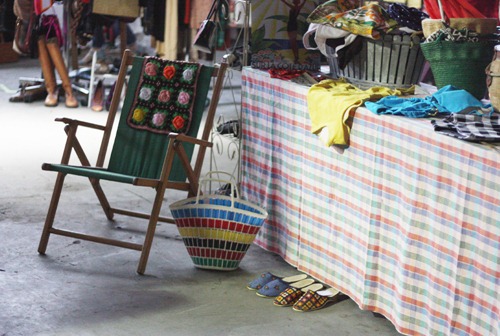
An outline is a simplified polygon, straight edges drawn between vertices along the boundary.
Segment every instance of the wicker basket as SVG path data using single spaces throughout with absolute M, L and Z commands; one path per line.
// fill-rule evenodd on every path
M 492 105 L 497 112 L 500 112 L 500 45 L 495 46 L 495 53 L 492 61 L 486 69 L 487 81 L 489 96 Z
M 237 269 L 240 263 L 261 227 L 268 213 L 263 209 L 247 201 L 241 199 L 233 181 L 221 180 L 211 178 L 207 176 L 200 181 L 200 188 L 207 181 L 217 181 L 231 184 L 231 197 L 217 194 L 200 195 L 200 189 L 197 196 L 171 204 L 170 209 L 186 248 L 194 264 L 198 268 L 229 271 Z M 211 172 L 208 174 L 224 174 L 224 172 Z
M 420 50 L 420 36 L 407 34 L 389 33 L 379 40 L 375 40 L 363 37 L 363 45 L 360 52 L 354 56 L 344 69 L 339 68 L 332 48 L 327 47 L 328 57 L 331 73 L 336 77 L 344 77 L 350 82 L 362 89 L 367 89 L 374 86 L 381 86 L 393 88 L 407 88 L 419 82 L 425 59 Z
M 441 88 L 447 85 L 452 85 L 467 91 L 477 98 L 480 99 L 484 98 L 486 91 L 486 77 L 485 70 L 487 66 L 491 61 L 493 54 L 494 43 L 489 41 L 473 42 L 433 41 L 435 42 L 422 43 L 421 47 L 426 59 L 429 63 L 434 77 L 437 88 Z
M 494 51 L 494 46 L 497 41 L 491 40 L 492 41 L 484 40 L 477 42 L 464 42 L 442 41 L 442 34 L 436 41 L 423 43 L 421 45 L 422 51 L 431 68 L 435 83 L 438 89 L 448 85 L 452 85 L 467 91 L 480 100 L 485 97 L 487 87 L 485 70 L 492 59 Z M 460 26 L 472 29 L 478 32 L 485 33 L 489 33 L 496 28 L 496 19 L 456 19 L 454 24 Z M 441 0 L 437 0 L 442 22 L 447 20 Z M 430 23 L 435 24 L 435 20 Z M 434 29 L 427 28 L 429 31 Z M 423 22 L 424 26 L 427 24 Z

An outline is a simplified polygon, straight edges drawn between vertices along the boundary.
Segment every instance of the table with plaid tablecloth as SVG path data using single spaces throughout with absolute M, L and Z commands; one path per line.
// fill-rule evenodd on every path
M 343 150 L 327 147 L 311 132 L 306 100 L 308 88 L 291 82 L 271 78 L 267 72 L 245 67 L 242 74 L 242 167 L 241 188 L 243 197 L 267 209 L 269 216 L 256 239 L 258 245 L 283 257 L 288 263 L 347 294 L 363 309 L 381 313 L 391 321 L 399 332 L 409 335 L 500 335 L 500 153 L 497 148 L 463 141 L 435 132 L 429 120 L 376 115 L 363 108 L 358 108 L 352 117 L 352 128 L 349 147 Z

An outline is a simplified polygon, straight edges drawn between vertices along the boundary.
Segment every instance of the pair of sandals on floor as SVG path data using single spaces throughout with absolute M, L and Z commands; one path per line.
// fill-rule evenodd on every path
M 314 279 L 308 278 L 306 274 L 302 274 L 286 277 L 279 277 L 268 272 L 262 274 L 247 285 L 248 289 L 257 291 L 256 295 L 267 298 L 274 298 L 273 304 L 277 306 L 284 307 L 292 306 L 293 310 L 301 312 L 305 312 L 312 311 L 324 308 L 330 305 L 344 300 L 349 297 L 334 288 L 324 288 L 323 284 L 316 283 Z

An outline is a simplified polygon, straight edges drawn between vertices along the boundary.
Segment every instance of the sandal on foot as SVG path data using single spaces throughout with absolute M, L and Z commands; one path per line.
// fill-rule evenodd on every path
M 278 296 L 284 290 L 289 287 L 299 288 L 303 288 L 312 284 L 316 281 L 312 278 L 308 278 L 296 282 L 290 283 L 283 281 L 283 279 L 277 279 L 265 284 L 262 288 L 258 290 L 256 294 L 259 296 L 267 298 L 274 298 Z
M 338 290 L 333 288 L 329 288 L 322 291 L 312 292 L 314 291 L 307 291 L 293 306 L 294 311 L 302 312 L 306 312 L 318 310 L 347 299 L 349 297 Z
M 247 286 L 248 289 L 253 290 L 258 290 L 268 283 L 274 280 L 279 279 L 283 280 L 284 282 L 291 283 L 299 281 L 307 278 L 307 274 L 298 274 L 293 276 L 283 277 L 276 276 L 269 272 L 265 272 L 267 273 L 262 273 L 259 277 L 250 282 Z
M 292 287 L 289 287 L 282 292 L 274 299 L 273 304 L 280 307 L 288 307 L 293 305 L 308 291 L 314 291 L 312 292 L 318 291 L 324 288 L 323 284 L 317 283 L 308 286 L 301 289 Z

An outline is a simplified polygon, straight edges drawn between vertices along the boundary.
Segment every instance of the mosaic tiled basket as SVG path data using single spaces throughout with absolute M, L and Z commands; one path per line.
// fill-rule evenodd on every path
M 231 183 L 231 192 L 230 196 L 215 194 L 201 195 L 198 191 L 198 196 L 179 201 L 170 205 L 170 209 L 184 243 L 193 262 L 196 267 L 206 269 L 231 271 L 238 268 L 240 263 L 268 215 L 266 210 L 240 198 L 233 181 Z M 200 181 L 200 188 L 203 182 L 211 181 L 228 182 L 211 178 L 205 178 Z

